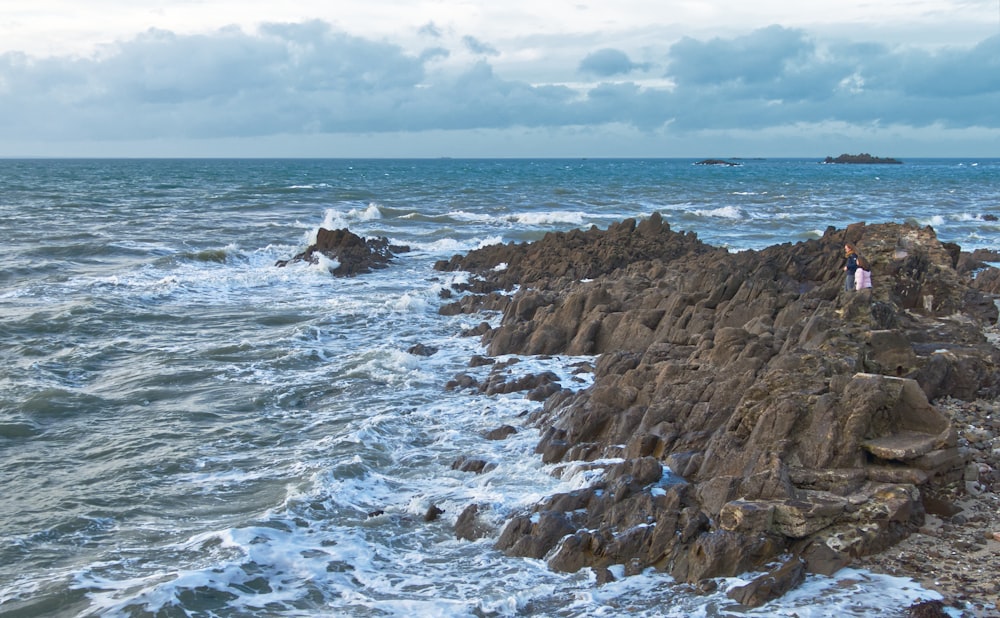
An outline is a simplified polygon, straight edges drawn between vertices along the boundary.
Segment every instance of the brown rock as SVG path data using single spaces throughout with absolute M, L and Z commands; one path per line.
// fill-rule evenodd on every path
M 488 536 L 494 532 L 493 526 L 488 523 L 481 517 L 479 505 L 471 504 L 465 508 L 456 520 L 455 529 L 456 537 L 463 540 L 473 541 Z
M 436 265 L 440 269 L 473 271 L 470 287 L 484 293 L 521 286 L 504 308 L 502 323 L 482 336 L 490 354 L 598 354 L 593 386 L 578 392 L 558 391 L 532 419 L 542 436 L 536 449 L 545 463 L 596 462 L 606 473 L 592 488 L 542 501 L 533 512 L 512 517 L 496 545 L 512 555 L 549 556 L 549 566 L 563 570 L 624 564 L 628 572 L 654 565 L 689 583 L 760 567 L 794 548 L 816 572 L 833 572 L 850 560 L 892 546 L 923 524 L 922 488 L 951 479 L 965 462 L 950 418 L 930 402 L 938 397 L 992 397 L 1000 392 L 1000 350 L 986 341 L 981 328 L 997 315 L 990 299 L 956 270 L 959 248 L 940 243 L 931 228 L 890 224 L 828 229 L 821 239 L 738 253 L 708 247 L 689 234 L 675 233 L 657 214 L 639 224 L 629 220 L 608 228 L 548 235 L 535 244 L 494 246 Z M 861 292 L 842 291 L 843 242 L 854 242 L 871 262 L 875 287 Z M 499 373 L 481 387 L 486 392 L 506 392 L 526 385 Z M 664 463 L 685 482 L 672 487 L 661 477 Z M 491 270 L 499 261 L 508 263 L 506 271 Z
M 366 239 L 351 232 L 346 228 L 333 230 L 319 228 L 316 241 L 304 251 L 287 260 L 281 260 L 275 265 L 282 267 L 292 262 L 303 261 L 318 263 L 318 254 L 338 262 L 338 266 L 331 270 L 332 274 L 340 277 L 356 275 L 387 266 L 396 253 L 409 252 L 409 247 L 390 245 L 388 239 L 384 237 Z
M 793 558 L 775 569 L 755 579 L 749 584 L 732 589 L 726 594 L 732 599 L 747 607 L 759 607 L 791 590 L 801 584 L 805 579 L 806 573 L 804 563 L 800 558 Z
M 517 434 L 517 429 L 509 425 L 504 425 L 487 432 L 484 436 L 487 440 L 503 440 L 512 435 Z

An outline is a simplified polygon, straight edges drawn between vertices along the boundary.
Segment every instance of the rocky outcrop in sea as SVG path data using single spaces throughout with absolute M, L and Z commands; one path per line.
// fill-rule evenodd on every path
M 319 256 L 323 256 L 332 261 L 330 271 L 334 276 L 346 277 L 369 272 L 373 269 L 385 268 L 397 253 L 409 252 L 409 247 L 391 245 L 386 237 L 366 238 L 357 235 L 345 228 L 332 230 L 325 228 L 319 228 L 316 241 L 302 252 L 287 260 L 279 260 L 275 265 L 282 268 L 290 263 L 303 261 L 315 264 L 319 262 Z
M 871 155 L 867 153 L 862 153 L 854 155 L 845 153 L 835 157 L 827 156 L 823 163 L 830 164 L 902 164 L 902 161 L 889 157 L 880 157 Z
M 579 392 L 550 387 L 543 408 L 527 421 L 540 433 L 536 454 L 562 472 L 583 469 L 602 472 L 590 487 L 550 497 L 505 522 L 495 544 L 508 554 L 543 559 L 555 570 L 593 569 L 601 582 L 611 578 L 610 565 L 624 564 L 626 574 L 657 567 L 680 581 L 706 587 L 713 578 L 763 570 L 769 573 L 729 595 L 744 605 L 758 605 L 798 584 L 808 572 L 831 573 L 861 557 L 884 551 L 923 526 L 928 489 L 962 480 L 969 458 L 948 414 L 934 400 L 994 400 L 1000 393 L 1000 350 L 984 336 L 983 327 L 997 322 L 993 269 L 938 240 L 932 228 L 904 224 L 852 225 L 844 229 L 829 228 L 820 239 L 734 253 L 702 243 L 694 234 L 674 231 L 657 213 L 642 221 L 626 220 L 607 228 L 551 233 L 535 243 L 490 246 L 436 264 L 439 270 L 466 270 L 474 276 L 457 290 L 468 294 L 442 309 L 444 313 L 502 311 L 501 324 L 467 333 L 481 337 L 490 355 L 598 355 L 592 386 Z M 843 243 L 851 242 L 872 262 L 872 289 L 843 291 Z M 490 533 L 475 520 L 483 505 L 470 505 L 461 518 L 463 535 Z

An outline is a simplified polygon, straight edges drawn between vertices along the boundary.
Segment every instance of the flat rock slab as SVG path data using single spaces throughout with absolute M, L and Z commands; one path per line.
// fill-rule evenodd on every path
M 902 431 L 897 433 L 862 442 L 862 447 L 880 459 L 891 460 L 908 461 L 929 453 L 935 449 L 941 436 L 911 431 Z

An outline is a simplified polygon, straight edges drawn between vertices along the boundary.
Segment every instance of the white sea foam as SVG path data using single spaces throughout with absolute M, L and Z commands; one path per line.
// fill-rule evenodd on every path
M 929 217 L 921 219 L 921 225 L 929 226 L 937 228 L 941 227 L 945 224 L 946 218 L 942 215 L 934 215 Z
M 386 303 L 395 311 L 404 312 L 425 312 L 428 308 L 428 299 L 422 294 L 408 292 L 397 298 Z
M 340 267 L 341 263 L 337 259 L 329 257 L 319 252 L 312 254 L 316 260 L 316 263 L 312 267 L 327 272 L 332 272 Z
M 504 240 L 501 236 L 489 236 L 484 238 L 479 241 L 476 248 L 483 248 L 489 246 L 500 244 L 503 244 Z
M 494 215 L 487 213 L 476 213 L 459 210 L 457 211 L 452 211 L 447 213 L 447 216 L 459 221 L 470 222 L 489 222 L 497 220 Z
M 529 213 L 521 213 L 508 216 L 508 220 L 519 224 L 537 226 L 564 223 L 575 225 L 582 225 L 587 218 L 587 214 L 579 211 L 549 211 L 551 212 Z
M 381 219 L 382 215 L 380 204 L 370 203 L 366 208 L 350 208 L 346 212 L 342 209 L 330 208 L 325 210 L 322 223 L 316 227 L 311 227 L 306 236 L 306 245 L 313 245 L 316 241 L 319 228 L 324 228 L 329 230 L 342 229 L 350 229 L 352 224 L 356 222 L 369 222 Z
M 444 254 L 453 255 L 457 253 L 465 252 L 480 247 L 482 241 L 475 239 L 463 241 L 452 238 L 443 238 L 430 242 L 410 241 L 406 243 L 413 251 L 423 251 L 435 254 Z
M 694 214 L 701 216 L 736 220 L 744 218 L 744 215 L 740 208 L 735 206 L 730 205 L 712 209 L 703 209 L 695 210 Z

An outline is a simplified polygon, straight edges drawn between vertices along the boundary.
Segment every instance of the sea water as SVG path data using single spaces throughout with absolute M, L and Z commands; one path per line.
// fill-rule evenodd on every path
M 591 572 L 553 573 L 541 561 L 507 557 L 492 548 L 495 535 L 475 542 L 456 539 L 453 526 L 461 510 L 474 503 L 494 527 L 543 497 L 594 482 L 593 473 L 544 465 L 533 451 L 539 435 L 523 419 L 540 405 L 518 394 L 491 396 L 444 386 L 459 372 L 485 378 L 491 367 L 470 368 L 470 356 L 485 353 L 478 340 L 460 334 L 495 315 L 440 316 L 443 292 L 466 275 L 434 271 L 434 262 L 487 244 L 536 240 L 549 231 L 596 227 L 658 211 L 673 227 L 734 251 L 815 238 L 829 226 L 892 221 L 932 225 L 940 238 L 969 248 L 1000 248 L 1000 160 L 913 160 L 900 165 L 822 165 L 816 160 L 744 160 L 736 167 L 700 166 L 693 160 L 0 160 L 0 616 L 566 616 L 891 615 L 918 599 L 940 598 L 909 580 L 849 569 L 830 577 L 811 576 L 803 587 L 762 609 L 743 612 L 724 593 L 745 580 L 724 579 L 714 594 L 697 595 L 654 570 L 598 586 Z M 307 247 L 320 227 L 344 228 L 411 247 L 387 268 L 352 278 L 333 278 L 330 263 L 274 265 Z M 558 373 L 564 388 L 587 388 L 589 375 L 576 369 L 593 358 L 511 358 L 510 377 L 546 370 Z M 461 455 L 485 459 L 493 467 L 480 475 L 451 469 Z M 505 424 L 521 430 L 505 441 L 487 441 L 482 434 Z M 438 349 L 431 357 L 408 353 L 416 343 Z M 435 521 L 424 521 L 431 505 L 444 511 Z

